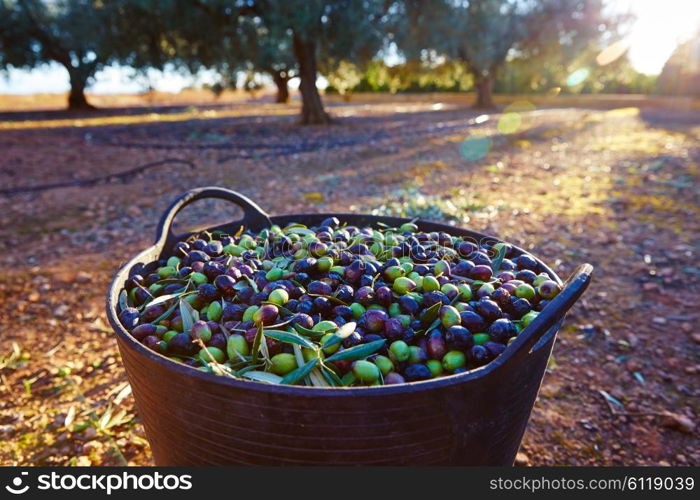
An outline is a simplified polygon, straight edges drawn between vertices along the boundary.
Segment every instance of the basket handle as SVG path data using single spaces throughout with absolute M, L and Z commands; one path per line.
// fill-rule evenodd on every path
M 523 356 L 528 355 L 537 342 L 558 322 L 562 319 L 568 311 L 589 286 L 593 269 L 592 265 L 586 263 L 579 266 L 565 282 L 561 291 L 516 338 L 506 351 L 511 351 L 508 357 Z
M 180 238 L 172 233 L 172 226 L 175 216 L 185 207 L 198 200 L 212 198 L 225 200 L 234 203 L 240 207 L 244 213 L 241 223 L 249 228 L 259 230 L 272 225 L 270 218 L 258 205 L 247 197 L 235 191 L 220 187 L 210 186 L 189 190 L 171 204 L 160 219 L 156 232 L 156 243 L 163 243 L 166 249 L 171 246 Z

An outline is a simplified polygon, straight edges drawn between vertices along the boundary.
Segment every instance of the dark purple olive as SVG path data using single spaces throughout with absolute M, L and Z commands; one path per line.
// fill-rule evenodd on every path
M 371 332 L 379 332 L 384 330 L 385 323 L 389 318 L 387 314 L 383 310 L 371 309 L 362 314 L 367 328 Z
M 313 300 L 300 300 L 298 305 L 297 306 L 297 313 L 305 314 L 306 315 L 310 315 L 314 310 L 314 305 Z
M 426 309 L 438 303 L 442 303 L 444 305 L 449 305 L 450 301 L 448 297 L 443 293 L 439 291 L 431 291 L 423 295 L 423 299 L 422 306 Z
M 375 298 L 375 293 L 373 289 L 369 286 L 362 286 L 355 291 L 354 300 L 359 303 L 366 307 L 370 305 L 374 302 Z
M 526 269 L 534 271 L 537 269 L 538 265 L 536 260 L 531 256 L 527 254 L 523 254 L 518 257 L 513 261 L 517 264 L 517 268 L 521 270 Z
M 502 310 L 506 310 L 510 306 L 511 300 L 511 294 L 505 289 L 501 287 L 497 289 L 490 295 L 490 299 L 497 303 Z
M 321 222 L 319 226 L 322 228 L 326 228 L 333 229 L 339 226 L 340 222 L 338 218 L 334 217 L 328 217 Z
M 248 302 L 249 302 L 250 305 L 259 305 L 268 300 L 269 297 L 267 293 L 263 292 L 259 292 L 252 295 Z
M 404 375 L 405 380 L 411 382 L 411 381 L 426 380 L 431 378 L 431 373 L 427 366 L 423 364 L 412 364 L 405 368 Z
M 492 340 L 503 344 L 507 343 L 508 339 L 517 335 L 517 329 L 514 323 L 507 319 L 500 318 L 494 321 L 487 330 L 487 332 Z
M 314 325 L 313 320 L 310 315 L 303 313 L 297 313 L 292 317 L 291 322 L 292 326 L 297 325 L 307 329 L 311 329 Z
M 537 278 L 537 274 L 535 272 L 528 269 L 523 270 L 519 271 L 515 274 L 515 279 L 522 281 L 528 284 L 532 284 L 535 280 Z
M 160 352 L 159 341 L 160 343 L 160 338 L 154 335 L 147 335 L 142 341 L 143 345 L 144 345 L 150 349 L 156 351 Z
M 477 366 L 481 366 L 485 364 L 489 361 L 490 355 L 486 348 L 482 345 L 476 345 L 471 348 L 469 354 L 469 358 L 473 364 Z
M 487 281 L 491 278 L 492 274 L 492 270 L 490 266 L 486 265 L 475 265 L 469 272 L 468 277 L 475 280 Z
M 215 257 L 221 254 L 223 250 L 223 246 L 221 242 L 216 240 L 211 240 L 206 246 L 204 250 L 206 253 L 212 257 Z
M 420 307 L 420 306 L 416 299 L 409 295 L 403 295 L 399 297 L 398 301 L 400 309 L 403 313 L 413 315 L 417 313 Z
M 247 306 L 241 304 L 227 303 L 223 309 L 221 321 L 225 322 L 230 321 L 240 321 Z
M 434 330 L 429 333 L 427 340 L 427 352 L 429 356 L 433 359 L 441 360 L 446 353 L 447 352 L 447 348 L 443 334 L 438 330 Z
M 363 338 L 358 332 L 354 332 L 345 338 L 342 342 L 343 347 L 348 348 L 353 347 L 362 343 L 363 342 Z
M 212 261 L 205 263 L 202 271 L 207 277 L 210 281 L 215 279 L 218 276 L 224 274 L 226 270 L 223 264 L 219 262 Z
M 469 259 L 476 265 L 482 265 L 491 266 L 491 258 L 483 251 L 477 251 L 470 254 Z
M 137 308 L 127 307 L 120 312 L 119 317 L 120 321 L 126 330 L 130 331 L 138 325 L 139 321 L 139 312 Z
M 333 307 L 332 311 L 335 316 L 341 317 L 347 320 L 351 319 L 353 317 L 353 313 L 352 309 L 347 306 L 339 305 L 334 307 Z
M 328 295 L 328 296 L 332 294 L 332 289 L 330 285 L 322 281 L 312 281 L 307 288 L 307 293 L 314 295 Z
M 187 258 L 188 262 L 191 266 L 195 262 L 207 262 L 211 260 L 209 256 L 204 252 L 200 250 L 193 250 L 189 252 Z
M 334 296 L 340 300 L 345 301 L 343 302 L 349 303 L 353 300 L 354 294 L 354 290 L 351 286 L 347 285 L 339 285 L 336 289 Z
M 462 241 L 457 244 L 455 248 L 458 254 L 463 258 L 467 257 L 473 253 L 478 249 L 477 245 L 469 241 Z
M 163 314 L 164 314 L 166 309 L 164 305 L 158 304 L 158 305 L 147 307 L 143 312 L 141 316 L 141 320 L 145 322 L 152 322 L 154 321 Z
M 402 340 L 408 344 L 410 344 L 414 341 L 415 335 L 415 330 L 414 328 L 409 326 L 409 327 L 404 329 L 403 334 Z
M 389 372 L 384 378 L 384 384 L 387 385 L 392 385 L 404 383 L 407 381 L 401 375 L 395 372 Z
M 391 342 L 395 340 L 403 339 L 403 326 L 401 322 L 398 318 L 390 318 L 385 321 L 384 326 L 384 330 L 386 339 Z
M 308 274 L 314 272 L 317 267 L 317 260 L 314 258 L 304 258 L 306 259 L 301 259 L 295 262 L 293 269 L 294 273 L 304 273 Z
M 230 276 L 231 277 L 235 280 L 237 281 L 241 278 L 242 274 L 240 270 L 239 269 L 235 267 L 231 267 L 226 271 L 226 275 Z
M 184 242 L 177 242 L 173 247 L 172 251 L 174 255 L 181 258 L 182 257 L 186 255 L 190 249 L 190 245 L 188 243 Z
M 176 355 L 185 356 L 193 356 L 198 349 L 198 346 L 194 343 L 192 338 L 187 333 L 179 333 L 172 337 L 168 343 L 168 350 Z
M 225 335 L 221 333 L 217 333 L 211 336 L 211 340 L 207 343 L 208 347 L 215 347 L 225 352 L 227 343 Z
M 481 333 L 485 332 L 487 325 L 486 320 L 475 311 L 462 311 L 460 313 L 461 325 L 467 329 L 471 332 L 476 333 Z
M 493 359 L 500 355 L 505 349 L 507 347 L 503 344 L 498 342 L 488 341 L 483 344 L 483 347 L 487 350 L 490 359 Z
M 156 325 L 149 323 L 145 323 L 137 326 L 130 332 L 137 340 L 142 341 L 146 337 L 150 335 L 155 335 L 157 330 Z
M 365 266 L 363 261 L 359 260 L 355 260 L 345 267 L 344 274 L 345 279 L 351 283 L 358 282 L 363 274 Z
M 499 307 L 497 303 L 491 300 L 483 299 L 478 301 L 474 304 L 474 308 L 477 313 L 484 318 L 487 322 L 491 322 L 502 317 L 503 312 Z
M 449 349 L 469 350 L 474 344 L 474 340 L 472 334 L 468 329 L 461 326 L 452 326 L 445 331 L 445 340 Z
M 316 297 L 313 301 L 314 311 L 322 315 L 323 316 L 327 316 L 331 311 L 333 307 L 332 302 L 328 299 L 324 297 Z
M 269 304 L 263 304 L 253 315 L 253 321 L 257 324 L 269 325 L 274 323 L 279 313 L 279 309 L 275 305 Z
M 228 275 L 223 274 L 216 277 L 213 283 L 220 292 L 222 296 L 227 297 L 232 296 L 235 292 L 234 286 L 237 284 L 234 278 Z
M 519 319 L 526 314 L 532 310 L 532 306 L 530 302 L 526 299 L 522 298 L 512 297 L 511 305 L 509 309 L 509 313 L 516 319 Z
M 392 292 L 390 288 L 386 286 L 381 286 L 375 289 L 376 301 L 378 304 L 388 308 L 391 304 L 393 300 L 393 296 Z
M 216 287 L 213 285 L 208 283 L 204 283 L 197 287 L 197 295 L 204 303 L 208 303 L 219 298 L 220 294 Z

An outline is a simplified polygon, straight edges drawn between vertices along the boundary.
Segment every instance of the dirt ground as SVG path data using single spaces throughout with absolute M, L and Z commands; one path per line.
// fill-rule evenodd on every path
M 334 126 L 300 128 L 296 123 L 297 104 L 273 105 L 262 100 L 212 103 L 108 109 L 78 117 L 61 111 L 0 113 L 0 463 L 7 465 L 152 465 L 150 452 L 104 312 L 104 298 L 109 281 L 121 263 L 152 242 L 158 217 L 170 202 L 190 187 L 218 184 L 240 190 L 273 214 L 312 211 L 354 211 L 416 215 L 448 221 L 499 236 L 533 251 L 564 277 L 583 261 L 595 265 L 594 281 L 584 298 L 568 316 L 557 342 L 516 463 L 520 465 L 700 465 L 698 419 L 700 320 L 699 211 L 700 113 L 686 102 L 590 101 L 586 106 L 572 107 L 564 101 L 536 105 L 522 101 L 495 113 L 475 112 L 460 100 L 420 97 L 332 103 Z M 235 218 L 237 210 L 220 202 L 202 202 L 183 211 L 178 229 Z

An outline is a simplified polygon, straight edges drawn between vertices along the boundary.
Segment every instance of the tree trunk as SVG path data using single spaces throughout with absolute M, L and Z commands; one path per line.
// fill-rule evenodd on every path
M 85 95 L 85 89 L 87 82 L 87 78 L 83 72 L 69 69 L 70 85 L 71 86 L 68 101 L 68 110 L 92 110 L 96 109 L 93 105 L 89 104 Z
M 295 33 L 293 37 L 294 50 L 295 56 L 299 65 L 300 85 L 300 89 L 302 96 L 302 105 L 301 124 L 305 125 L 314 124 L 326 124 L 330 123 L 330 118 L 324 109 L 323 104 L 316 85 L 317 71 L 316 64 L 315 43 L 312 41 L 304 41 Z
M 277 88 L 277 92 L 275 100 L 276 103 L 286 103 L 289 101 L 289 97 L 288 82 L 289 78 L 286 72 L 280 71 L 274 71 L 272 74 L 273 80 Z
M 479 75 L 476 80 L 477 98 L 473 108 L 482 109 L 491 109 L 496 107 L 493 101 L 493 78 L 490 76 Z

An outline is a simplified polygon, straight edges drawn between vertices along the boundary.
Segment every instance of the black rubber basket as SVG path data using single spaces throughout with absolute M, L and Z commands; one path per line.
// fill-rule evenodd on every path
M 173 244 L 187 235 L 173 235 L 171 227 L 174 217 L 184 207 L 197 200 L 215 198 L 231 201 L 243 209 L 243 219 L 208 229 L 234 233 L 242 224 L 256 231 L 272 224 L 302 223 L 311 226 L 332 215 L 349 224 L 374 226 L 379 222 L 396 227 L 408 219 L 357 214 L 298 214 L 269 217 L 258 205 L 237 192 L 217 187 L 204 187 L 187 192 L 167 209 L 159 224 L 155 244 L 137 255 L 120 269 L 111 284 L 107 299 L 107 315 L 116 335 L 121 356 L 156 463 L 162 465 L 512 465 L 542 381 L 555 338 L 567 311 L 588 287 L 593 267 L 587 264 L 580 265 L 557 296 L 498 358 L 481 368 L 455 375 L 425 381 L 377 387 L 333 388 L 275 385 L 214 375 L 174 362 L 142 345 L 127 332 L 117 318 L 118 296 L 129 276 L 148 272 L 147 265 L 170 253 Z M 422 231 L 443 231 L 453 235 L 501 241 L 476 232 L 432 222 L 417 221 Z M 562 285 L 560 278 L 539 259 L 540 269 Z M 524 251 L 515 247 L 516 256 Z

